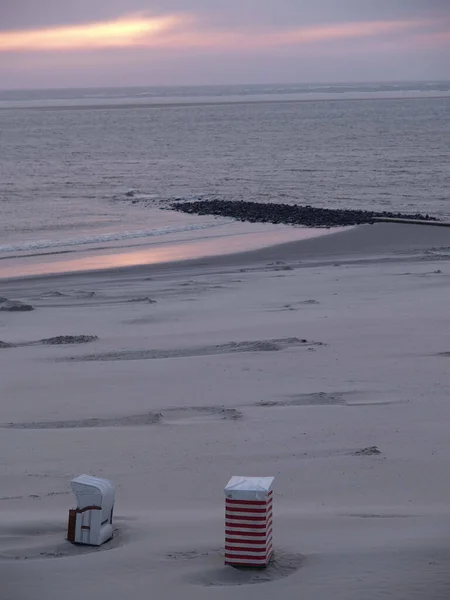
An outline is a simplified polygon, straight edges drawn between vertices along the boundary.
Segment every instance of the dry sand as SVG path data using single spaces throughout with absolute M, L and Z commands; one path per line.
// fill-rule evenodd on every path
M 0 296 L 35 306 L 32 312 L 0 312 L 0 399 L 0 600 L 146 599 L 233 599 L 372 600 L 443 600 L 450 597 L 449 355 L 448 312 L 450 297 L 450 230 L 424 226 L 380 224 L 251 253 L 182 263 L 2 281 Z M 274 563 L 264 572 L 244 572 L 223 566 L 223 488 L 231 475 L 276 476 Z M 68 480 L 84 471 L 112 479 L 117 485 L 115 538 L 99 550 L 72 546 L 64 540 L 68 509 L 74 506 Z M 59 338 L 79 335 L 99 336 L 91 340 Z

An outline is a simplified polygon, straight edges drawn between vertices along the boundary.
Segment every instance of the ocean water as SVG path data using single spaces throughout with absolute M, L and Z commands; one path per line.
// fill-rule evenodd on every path
M 450 217 L 450 82 L 406 83 L 407 84 L 252 86 L 15 91 L 0 91 L 0 258 L 34 253 L 93 250 L 104 247 L 197 240 L 224 233 L 229 221 L 208 217 L 197 217 L 161 210 L 173 199 L 213 198 L 306 204 L 334 208 L 363 208 L 427 213 L 441 217 Z

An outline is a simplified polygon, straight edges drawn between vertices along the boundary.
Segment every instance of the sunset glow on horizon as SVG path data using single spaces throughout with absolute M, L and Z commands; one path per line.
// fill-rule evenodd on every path
M 135 15 L 104 22 L 31 30 L 0 32 L 0 52 L 52 51 L 57 50 L 73 51 L 115 48 L 213 48 L 239 50 L 280 46 L 324 43 L 340 40 L 347 40 L 387 35 L 408 31 L 412 32 L 428 23 L 420 20 L 376 21 L 343 23 L 294 28 L 258 28 L 213 29 L 203 26 L 193 18 L 170 15 L 159 17 L 149 17 L 142 15 Z
M 144 40 L 171 28 L 181 22 L 181 18 L 176 16 L 150 17 L 137 15 L 135 16 L 126 16 L 110 21 L 32 30 L 27 30 L 0 32 L 0 52 L 18 52 L 64 50 L 80 50 L 106 48 L 123 48 L 143 43 Z
M 205 0 L 85 0 L 67 4 L 59 0 L 42 0 L 39 11 L 35 10 L 35 0 L 18 0 L 2 5 L 0 25 L 0 88 L 9 89 L 35 87 L 84 86 L 195 85 L 237 83 L 333 81 L 450 79 L 450 0 L 402 0 L 379 2 L 371 0 L 316 0 L 312 2 L 265 0 L 227 0 L 226 4 Z
M 175 34 L 162 35 L 147 42 L 147 47 L 184 48 L 203 48 L 239 51 L 248 49 L 269 48 L 331 42 L 342 40 L 351 40 L 398 33 L 408 31 L 412 32 L 420 27 L 424 22 L 412 21 L 390 21 L 345 23 L 333 25 L 296 28 L 271 29 L 267 28 L 260 30 L 251 29 L 247 30 L 238 29 L 232 30 L 213 30 L 179 31 Z

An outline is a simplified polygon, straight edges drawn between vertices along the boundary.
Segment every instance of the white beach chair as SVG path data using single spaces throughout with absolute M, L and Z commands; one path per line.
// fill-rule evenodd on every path
M 67 537 L 68 541 L 80 544 L 99 546 L 112 538 L 113 534 L 112 520 L 115 497 L 115 486 L 108 480 L 86 475 L 81 475 L 71 481 L 71 486 L 77 500 L 77 508 L 69 511 L 68 533 Z

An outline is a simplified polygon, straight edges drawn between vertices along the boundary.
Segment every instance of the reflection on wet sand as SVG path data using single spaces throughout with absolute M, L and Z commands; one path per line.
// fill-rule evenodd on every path
M 221 237 L 205 238 L 199 240 L 165 244 L 161 244 L 130 249 L 124 246 L 98 249 L 90 248 L 88 255 L 80 256 L 81 252 L 46 255 L 40 254 L 33 256 L 17 256 L 13 258 L 5 258 L 0 265 L 0 278 L 100 270 L 150 264 L 165 263 L 256 250 L 266 246 L 306 239 L 335 232 L 336 228 L 331 230 L 321 229 L 294 228 L 281 226 L 276 228 L 268 227 L 266 231 L 261 231 L 236 235 L 225 235 Z

